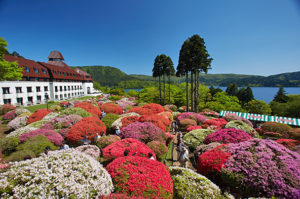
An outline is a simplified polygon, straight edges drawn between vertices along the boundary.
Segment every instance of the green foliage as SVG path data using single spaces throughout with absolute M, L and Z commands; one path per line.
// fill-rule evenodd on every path
M 251 101 L 252 100 L 254 100 L 254 95 L 253 97 L 252 89 L 249 87 L 245 88 L 247 89 L 243 88 L 242 88 L 238 91 L 237 96 L 239 100 L 242 104 L 243 107 L 244 105 L 245 104 Z
M 91 117 L 91 114 L 90 113 L 86 111 L 81 108 L 76 108 L 73 107 L 66 109 L 60 112 L 59 116 L 62 116 L 74 114 L 78 115 L 82 117 Z
M 289 125 L 281 123 L 271 122 L 267 122 L 262 125 L 262 130 L 265 132 L 274 132 L 279 133 L 283 135 L 283 134 L 287 134 L 292 128 Z
M 15 161 L 20 161 L 25 160 L 23 159 L 27 156 L 30 156 L 32 158 L 36 157 L 35 153 L 33 151 L 29 150 L 20 150 L 22 151 L 18 151 L 14 152 L 4 159 L 8 162 Z
M 191 131 L 185 135 L 184 134 L 183 140 L 184 144 L 186 144 L 189 148 L 192 152 L 193 151 L 197 148 L 196 147 L 202 144 L 206 137 L 208 135 L 214 132 L 214 130 L 208 129 L 198 129 Z
M 28 139 L 23 143 L 18 146 L 17 147 L 17 151 L 32 151 L 35 155 L 36 156 L 40 155 L 43 151 L 44 153 L 44 149 L 48 146 L 50 147 L 50 150 L 55 150 L 58 148 L 50 142 L 44 135 L 39 135 L 32 138 Z
M 224 92 L 219 92 L 214 96 L 212 101 L 206 103 L 204 108 L 208 108 L 211 110 L 213 110 L 219 112 L 220 110 L 235 111 L 239 112 L 243 112 L 243 110 L 240 104 L 239 105 L 239 101 L 236 96 L 230 96 L 228 95 Z
M 281 103 L 286 103 L 288 101 L 289 97 L 287 95 L 286 97 L 286 92 L 285 92 L 283 87 L 280 87 L 278 91 L 273 100 L 273 101 Z
M 239 129 L 246 132 L 247 133 L 252 136 L 256 138 L 260 137 L 259 136 L 258 134 L 254 129 L 244 122 L 239 120 L 233 120 L 229 122 L 225 125 L 225 128 L 232 128 Z
M 117 115 L 112 113 L 107 113 L 109 114 L 106 114 L 104 118 L 103 117 L 102 122 L 104 122 L 105 126 L 109 129 L 111 128 L 112 123 L 116 120 L 120 118 L 121 117 Z
M 117 88 L 113 88 L 115 89 L 111 89 L 109 92 L 110 94 L 124 96 L 126 94 L 124 90 L 125 89 Z
M 123 98 L 117 95 L 113 95 L 115 96 L 110 96 L 108 99 L 112 101 L 116 101 L 121 99 Z
M 101 90 L 101 86 L 99 82 L 94 81 L 93 84 L 93 88 L 97 90 Z
M 289 95 L 288 98 L 289 98 L 288 102 L 284 103 L 276 102 L 277 101 L 272 101 L 270 104 L 272 110 L 272 114 L 275 115 L 288 117 L 292 117 L 299 118 L 300 116 L 300 102 L 299 104 L 300 99 L 300 95 Z
M 130 90 L 126 93 L 131 97 L 135 97 L 139 95 L 138 94 L 139 92 L 134 90 Z
M 247 111 L 251 113 L 262 114 L 271 114 L 271 109 L 269 105 L 265 102 L 262 100 L 253 100 L 251 101 L 247 104 L 246 109 L 249 110 Z
M 238 87 L 236 83 L 232 83 L 231 85 L 230 83 L 225 92 L 229 95 L 232 96 L 237 96 L 238 92 Z
M 2 149 L 2 153 L 7 156 L 11 153 L 15 151 L 17 146 L 20 144 L 20 140 L 16 137 L 8 137 L 6 138 L 1 138 L 0 141 L 0 149 Z
M 1 36 L 0 39 L 0 81 L 9 80 L 19 80 L 21 79 L 23 75 L 22 74 L 23 69 L 19 67 L 17 62 L 9 62 L 3 59 L 4 54 L 8 54 L 8 52 L 6 48 L 7 47 L 7 43 Z
M 148 87 L 155 86 L 156 82 L 151 80 L 150 81 L 142 80 L 138 80 L 132 79 L 134 80 L 120 81 L 117 86 L 117 87 L 126 89 L 127 88 L 134 89 L 138 89 Z

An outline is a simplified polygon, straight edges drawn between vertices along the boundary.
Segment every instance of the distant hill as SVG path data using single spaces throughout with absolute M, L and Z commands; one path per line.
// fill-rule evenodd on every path
M 212 85 L 217 86 L 227 86 L 231 83 L 237 83 L 238 86 L 250 86 L 273 87 L 281 86 L 290 87 L 300 87 L 300 71 L 297 72 L 285 73 L 275 75 L 267 76 L 250 75 L 236 74 L 200 74 L 199 79 L 200 83 L 208 86 Z M 103 86 L 115 87 L 116 86 L 124 88 L 141 88 L 147 86 L 154 85 L 158 78 L 155 79 L 151 76 L 147 75 L 143 75 L 133 74 L 129 75 L 114 67 L 108 66 L 82 66 L 81 69 L 92 75 L 94 81 L 99 82 Z M 180 83 L 185 82 L 185 77 L 171 77 L 171 83 L 176 84 Z

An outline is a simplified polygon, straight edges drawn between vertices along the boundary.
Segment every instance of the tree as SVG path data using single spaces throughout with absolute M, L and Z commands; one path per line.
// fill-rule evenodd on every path
M 93 84 L 93 88 L 97 90 L 101 90 L 101 86 L 99 82 L 95 82 L 94 80 Z
M 182 75 L 184 72 L 186 76 L 186 83 L 188 80 L 187 76 L 190 71 L 191 73 L 191 105 L 192 111 L 198 111 L 199 95 L 199 72 L 202 72 L 207 73 L 208 69 L 210 69 L 212 59 L 208 53 L 206 49 L 205 43 L 203 39 L 198 35 L 193 35 L 193 36 L 187 39 L 182 46 L 180 52 L 179 59 L 179 63 L 177 69 L 178 75 Z M 187 98 L 188 96 L 188 91 L 187 93 Z
M 254 100 L 254 95 L 253 97 L 252 89 L 249 87 L 245 88 L 247 89 L 243 88 L 242 88 L 238 91 L 237 96 L 242 105 L 242 107 L 245 107 L 243 106 L 252 100 Z
M 273 100 L 273 101 L 281 103 L 286 103 L 288 101 L 289 97 L 287 96 L 285 91 L 283 87 L 280 87 L 278 91 Z
M 22 74 L 23 69 L 19 67 L 17 62 L 7 62 L 7 61 L 3 59 L 4 54 L 8 54 L 7 48 L 7 43 L 4 39 L 0 37 L 0 81 L 9 80 L 19 80 L 21 79 L 23 75 Z
M 173 64 L 173 63 L 170 57 L 168 56 L 166 60 L 165 68 L 164 71 L 166 75 L 168 75 L 169 80 L 168 84 L 169 82 L 169 105 L 171 102 L 171 91 L 170 87 L 171 81 L 171 76 L 174 76 L 175 74 L 175 70 Z
M 243 110 L 241 106 L 237 97 L 235 96 L 230 96 L 225 92 L 219 92 L 212 98 L 214 99 L 210 102 L 207 102 L 205 107 L 203 108 L 208 108 L 210 109 L 218 112 L 222 110 L 243 112 Z
M 237 96 L 238 92 L 238 88 L 236 83 L 231 83 L 233 84 L 229 84 L 226 90 L 226 93 L 231 96 Z
M 160 78 L 163 74 L 164 85 L 165 83 L 165 76 L 166 64 L 167 56 L 164 54 L 160 54 L 162 55 L 157 55 L 154 62 L 154 66 L 152 70 L 152 76 L 154 77 L 158 77 L 159 79 L 159 93 L 160 99 L 159 101 L 161 105 L 161 87 Z M 165 99 L 165 85 L 164 87 L 164 101 Z
M 265 102 L 262 100 L 251 100 L 247 105 L 246 107 L 248 111 L 248 112 L 252 113 L 261 114 L 271 114 L 271 109 L 269 105 Z

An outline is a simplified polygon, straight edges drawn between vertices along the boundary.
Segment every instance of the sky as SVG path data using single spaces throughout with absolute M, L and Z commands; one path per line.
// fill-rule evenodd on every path
M 63 54 L 66 63 L 71 66 L 82 66 L 99 65 L 116 67 L 128 74 L 142 74 L 151 75 L 155 57 L 160 54 L 166 54 L 172 58 L 175 69 L 178 63 L 179 51 L 184 41 L 196 33 L 205 40 L 207 50 L 213 59 L 212 68 L 208 73 L 214 74 L 227 73 L 261 75 L 265 76 L 287 72 L 300 71 L 300 0 L 83 0 L 0 0 L 0 34 L 8 43 L 9 52 L 16 51 L 25 58 L 46 62 L 50 51 L 57 50 Z

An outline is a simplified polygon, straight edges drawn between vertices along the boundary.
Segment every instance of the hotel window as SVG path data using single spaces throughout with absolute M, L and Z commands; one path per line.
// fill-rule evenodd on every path
M 27 87 L 27 93 L 28 93 L 32 92 L 32 87 Z
M 24 69 L 26 73 L 29 73 L 30 72 L 30 68 L 29 67 L 25 67 L 25 69 Z
M 33 103 L 33 97 L 28 97 L 28 102 Z
M 45 69 L 42 69 L 43 74 L 47 74 L 47 73 Z
M 37 101 L 41 101 L 41 96 L 37 96 Z
M 70 86 L 68 86 L 68 91 L 70 91 Z
M 67 91 L 67 87 L 65 85 L 64 87 L 64 91 Z
M 55 92 L 58 92 L 58 88 L 59 87 L 55 86 Z
M 37 68 L 34 68 L 35 74 L 38 74 L 39 72 Z
M 65 72 L 63 72 L 63 76 L 65 76 Z
M 71 90 L 73 91 L 73 86 L 71 86 Z
M 39 86 L 37 87 L 36 88 L 36 92 L 40 92 L 41 90 Z
M 61 94 L 60 96 L 60 100 L 63 100 L 63 95 Z
M 64 97 L 67 98 L 67 94 L 64 94 Z
M 44 91 L 48 91 L 48 86 L 44 86 Z
M 56 72 L 56 71 L 53 71 L 54 75 L 58 74 Z
M 16 87 L 16 93 L 22 93 L 22 87 Z
M 72 77 L 72 73 L 70 73 L 71 78 Z
M 11 99 L 3 99 L 4 104 L 11 104 Z
M 58 95 L 55 95 L 55 99 L 58 100 Z
M 9 88 L 10 87 L 3 87 L 2 90 L 3 90 L 3 94 L 9 94 L 10 93 Z
M 61 72 L 59 70 L 59 76 L 61 76 Z
M 67 74 L 68 77 L 69 75 L 69 73 L 65 73 Z
M 37 77 L 35 77 L 35 81 L 39 81 L 39 78 Z
M 60 91 L 63 91 L 62 86 L 60 86 Z
M 23 105 L 23 98 L 16 98 L 18 104 Z
M 28 76 L 26 76 L 26 81 L 30 81 L 30 77 Z

